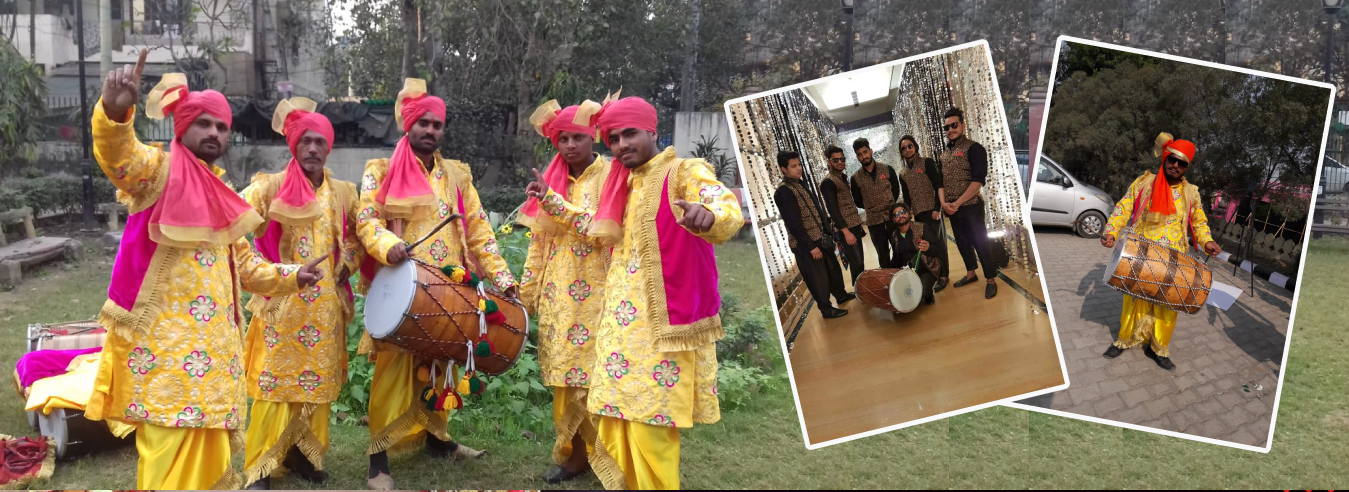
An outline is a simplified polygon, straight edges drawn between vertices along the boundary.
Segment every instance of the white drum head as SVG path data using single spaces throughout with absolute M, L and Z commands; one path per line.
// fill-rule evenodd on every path
M 901 313 L 909 313 L 917 307 L 922 297 L 922 284 L 918 275 L 911 268 L 905 268 L 893 275 L 889 288 L 889 294 L 892 305 Z
M 1124 234 L 1117 234 L 1116 242 L 1112 254 L 1111 261 L 1108 263 L 1103 276 L 1103 282 L 1107 284 L 1112 280 L 1121 260 L 1124 249 L 1128 236 Z
M 380 339 L 389 335 L 402 323 L 404 314 L 408 312 L 416 291 L 416 269 L 415 262 L 409 260 L 395 266 L 386 266 L 377 272 L 366 294 L 364 309 L 365 327 L 372 338 Z

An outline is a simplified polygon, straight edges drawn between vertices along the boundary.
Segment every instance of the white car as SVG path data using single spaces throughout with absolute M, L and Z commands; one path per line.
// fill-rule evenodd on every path
M 1042 155 L 1035 170 L 1030 217 L 1033 225 L 1072 227 L 1078 235 L 1088 238 L 1098 238 L 1102 233 L 1108 216 L 1114 209 L 1115 202 L 1106 192 L 1077 180 L 1051 159 Z

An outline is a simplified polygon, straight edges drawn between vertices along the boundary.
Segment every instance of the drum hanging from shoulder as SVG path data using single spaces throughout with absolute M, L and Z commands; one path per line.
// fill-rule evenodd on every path
M 1206 264 L 1191 256 L 1161 243 L 1149 240 L 1127 228 L 1118 237 L 1111 261 L 1106 267 L 1103 280 L 1107 285 L 1128 295 L 1149 302 L 1166 306 L 1174 310 L 1193 315 L 1201 310 L 1211 290 L 1212 272 Z
M 918 275 L 910 267 L 901 269 L 878 269 L 865 271 L 860 274 L 855 285 L 855 290 L 858 298 L 863 304 L 897 313 L 908 313 L 916 308 L 922 297 L 922 284 Z
M 466 367 L 471 355 L 477 371 L 494 376 L 505 372 L 515 363 L 525 345 L 529 323 L 528 315 L 520 302 L 505 296 L 493 288 L 482 289 L 486 299 L 494 301 L 506 321 L 498 324 L 487 323 L 485 337 L 481 336 L 480 296 L 478 288 L 453 281 L 440 270 L 420 260 L 411 259 L 397 265 L 384 267 L 376 274 L 366 295 L 364 311 L 366 329 L 375 340 L 393 344 L 425 357 L 438 360 L 447 359 Z M 469 347 L 483 339 L 489 340 L 491 351 L 490 355 L 472 354 Z

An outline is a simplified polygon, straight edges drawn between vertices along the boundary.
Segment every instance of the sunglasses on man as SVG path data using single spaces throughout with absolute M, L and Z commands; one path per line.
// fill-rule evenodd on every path
M 948 131 L 953 130 L 959 127 L 960 126 L 960 122 L 955 122 L 957 123 L 948 124 L 944 126 L 944 130 Z
M 832 163 L 843 162 L 845 161 L 845 158 L 839 157 L 841 158 L 830 158 L 828 161 Z

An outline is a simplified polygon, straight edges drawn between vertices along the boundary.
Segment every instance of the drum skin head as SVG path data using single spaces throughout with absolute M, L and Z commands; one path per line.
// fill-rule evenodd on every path
M 1112 258 L 1110 262 L 1105 269 L 1104 274 L 1103 282 L 1108 284 L 1113 279 L 1122 257 L 1127 240 L 1125 234 L 1117 233 L 1116 243 L 1113 249 Z
M 415 296 L 416 286 L 416 262 L 409 260 L 394 266 L 385 266 L 379 270 L 372 281 L 365 298 L 364 312 L 365 326 L 372 338 L 380 339 L 389 335 L 402 323 L 404 315 L 408 311 Z
M 919 304 L 922 294 L 922 284 L 920 278 L 912 269 L 904 268 L 894 275 L 891 280 L 889 292 L 891 302 L 900 313 L 907 313 L 913 311 Z

